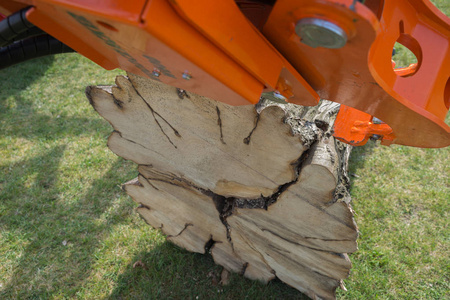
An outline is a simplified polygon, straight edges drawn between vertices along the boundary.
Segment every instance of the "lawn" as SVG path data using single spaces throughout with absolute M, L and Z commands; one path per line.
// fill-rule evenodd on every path
M 165 241 L 161 233 L 149 227 L 134 211 L 136 205 L 120 188 L 120 184 L 137 176 L 136 165 L 117 157 L 106 148 L 106 140 L 112 129 L 109 124 L 96 114 L 84 96 L 84 88 L 89 85 L 111 84 L 121 71 L 107 72 L 75 53 L 39 59 L 0 71 L 1 90 L 0 99 L 0 299 L 63 299 L 70 298 L 93 299 L 254 299 L 307 299 L 302 294 L 280 282 L 273 282 L 266 286 L 233 274 L 230 284 L 224 287 L 217 285 L 214 280 L 221 270 L 209 256 L 189 253 Z M 360 232 L 359 251 L 351 255 L 353 266 L 352 274 L 345 282 L 348 292 L 338 291 L 338 299 L 448 299 L 450 268 L 450 234 L 448 221 L 450 208 L 450 149 L 421 149 L 399 146 L 384 147 L 372 142 L 365 146 L 354 149 L 350 164 L 353 204 Z M 449 11 L 448 0 L 441 0 L 441 9 Z

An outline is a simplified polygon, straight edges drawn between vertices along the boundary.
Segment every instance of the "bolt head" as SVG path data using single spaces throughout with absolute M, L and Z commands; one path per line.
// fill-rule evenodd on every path
M 185 71 L 182 75 L 182 78 L 186 80 L 190 80 L 192 77 L 192 76 L 189 72 Z
M 298 21 L 295 28 L 297 35 L 301 38 L 301 42 L 314 48 L 318 47 L 322 47 L 332 49 L 337 49 L 342 47 L 346 45 L 347 39 L 347 34 L 342 28 L 335 24 L 326 20 L 315 18 L 305 18 Z
M 159 77 L 161 74 L 160 70 L 155 68 L 152 72 L 152 75 L 156 77 Z

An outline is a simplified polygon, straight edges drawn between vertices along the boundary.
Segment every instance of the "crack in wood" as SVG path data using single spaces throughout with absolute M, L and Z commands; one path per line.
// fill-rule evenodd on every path
M 315 125 L 324 132 L 327 132 L 329 128 L 329 124 L 322 120 L 316 120 L 318 119 L 314 120 Z
M 268 243 L 267 245 L 269 248 L 276 249 L 276 251 L 285 253 L 286 254 L 291 254 L 291 252 L 286 250 L 271 243 Z
M 197 131 L 190 131 L 189 120 L 172 118 L 180 104 L 190 105 L 188 98 L 200 101 L 195 94 L 188 95 L 185 90 L 172 87 L 154 93 L 151 89 L 153 82 L 135 81 L 131 75 L 130 83 L 123 86 L 129 97 L 127 102 L 116 89 L 117 100 L 111 89 L 96 93 L 90 90 L 86 91 L 92 106 L 97 110 L 91 98 L 99 97 L 102 114 L 114 113 L 114 117 L 129 117 L 126 123 L 115 123 L 126 137 L 148 139 L 146 124 L 162 141 L 155 150 L 149 143 L 139 144 L 140 140 L 127 140 L 118 130 L 110 146 L 120 149 L 129 147 L 139 155 L 149 151 L 148 156 L 138 156 L 139 160 L 155 162 L 155 166 L 139 166 L 139 179 L 146 190 L 140 190 L 136 183 L 128 185 L 127 192 L 150 207 L 141 203 L 138 211 L 145 221 L 164 228 L 169 234 L 166 238 L 192 251 L 210 253 L 219 263 L 248 277 L 267 281 L 279 275 L 290 284 L 312 296 L 317 288 L 320 295 L 330 292 L 333 285 L 321 272 L 335 277 L 347 271 L 349 258 L 341 253 L 353 246 L 355 233 L 339 225 L 343 225 L 355 230 L 348 213 L 351 209 L 345 191 L 349 183 L 348 178 L 335 168 L 345 168 L 345 158 L 333 158 L 333 154 L 341 155 L 336 141 L 333 146 L 331 133 L 333 121 L 323 117 L 329 113 L 326 108 L 305 108 L 287 105 L 281 106 L 285 113 L 283 120 L 271 120 L 275 126 L 273 131 L 265 132 L 261 126 L 266 126 L 256 105 L 256 113 L 246 109 L 243 114 L 248 122 L 244 133 L 238 132 L 239 139 L 233 141 L 235 132 L 228 131 L 229 111 L 218 104 L 211 104 L 213 109 L 208 111 L 206 138 Z M 256 180 L 248 182 L 234 177 L 233 173 L 221 175 L 218 169 L 218 179 L 206 181 L 195 177 L 198 173 L 190 173 L 176 167 L 170 158 L 164 156 L 164 150 L 171 151 L 178 146 L 179 165 L 190 159 L 185 154 L 180 134 L 172 124 L 182 130 L 184 139 L 190 140 L 192 133 L 208 143 L 214 138 L 214 151 L 218 151 L 239 162 L 244 166 L 266 178 L 266 174 L 251 164 L 266 164 L 268 158 L 247 162 L 249 148 L 239 143 L 256 145 L 256 139 L 265 139 L 264 148 L 273 144 L 272 137 L 277 135 L 277 126 L 282 126 L 278 132 L 283 135 L 280 141 L 287 135 L 296 147 L 291 152 L 275 151 L 269 161 L 280 164 L 284 173 L 280 180 L 271 180 L 270 188 L 255 194 L 254 190 L 262 185 Z M 245 156 L 241 160 L 226 148 L 234 150 L 233 143 L 237 143 Z M 154 155 L 161 155 L 172 163 L 166 169 Z M 175 206 L 181 201 L 188 202 L 189 206 L 180 210 Z M 313 177 L 317 165 L 325 167 L 325 171 L 317 172 L 320 177 Z M 128 122 L 142 122 L 136 127 L 143 132 L 137 132 Z M 169 102 L 159 107 L 160 94 Z M 208 213 L 207 227 L 200 213 Z M 299 272 L 303 272 L 313 279 L 302 278 Z M 319 216 L 315 218 L 308 214 L 308 209 Z M 248 187 L 251 194 L 239 191 Z M 226 144 L 224 138 L 227 133 L 227 148 L 219 143 Z M 163 201 L 166 196 L 170 197 L 170 203 Z M 345 202 L 329 206 L 341 199 Z M 334 186 L 337 174 L 339 186 Z M 282 114 L 278 111 L 273 116 L 277 117 Z M 286 132 L 289 125 L 292 132 Z M 194 209 L 196 214 L 188 215 Z M 254 133 L 258 127 L 261 132 Z M 146 114 L 137 114 L 143 110 Z M 263 155 L 272 155 L 267 151 Z M 157 199 L 151 199 L 156 193 Z M 159 110 L 167 119 L 160 115 Z M 312 288 L 307 287 L 312 282 Z
M 269 229 L 263 228 L 259 228 L 261 231 L 270 233 L 271 234 L 289 243 L 302 247 L 320 252 L 331 253 L 330 251 L 317 248 L 309 246 L 307 246 L 298 242 L 293 241 L 286 238 Z M 328 239 L 309 237 L 302 237 L 302 238 L 306 239 L 321 240 L 319 241 L 330 242 L 334 242 L 332 241 L 339 242 L 351 241 L 353 240 L 344 239 L 338 240 L 340 239 Z
M 328 279 L 333 281 L 337 281 L 338 279 L 331 277 L 311 268 L 311 266 L 305 265 L 305 264 L 298 261 L 291 259 L 288 255 L 284 256 L 287 260 L 288 260 L 294 265 L 295 265 L 299 266 L 316 274 L 322 277 L 328 278 Z M 264 260 L 264 261 L 270 269 L 272 269 L 268 263 Z M 281 239 L 286 240 L 282 237 L 279 236 Z M 325 251 L 322 252 L 330 253 L 331 252 Z M 348 270 L 348 275 L 350 271 L 351 270 Z M 289 241 L 289 240 L 286 241 L 290 242 Z M 271 256 L 268 254 L 267 254 L 267 255 Z
M 230 197 L 228 198 L 208 190 L 208 191 L 200 189 L 201 192 L 211 198 L 216 208 L 219 213 L 219 218 L 222 224 L 225 226 L 227 239 L 231 246 L 234 251 L 233 242 L 231 238 L 231 229 L 226 219 L 228 216 L 232 215 L 234 207 L 234 198 Z
M 351 202 L 350 201 L 351 197 L 349 193 L 350 187 L 350 180 L 348 174 L 348 162 L 350 155 L 352 147 L 350 146 L 344 146 L 342 142 L 335 140 L 335 147 L 338 153 L 339 164 L 340 166 L 339 170 L 342 170 L 339 174 L 339 179 L 334 192 L 332 201 L 328 204 L 332 204 L 336 202 L 341 200 L 347 203 Z
M 177 137 L 181 138 L 181 136 L 177 130 L 164 118 L 157 112 L 151 107 L 151 106 L 140 93 L 135 86 L 133 82 L 134 81 L 130 81 L 131 85 L 135 91 L 136 93 L 143 101 L 150 110 L 155 121 L 163 134 L 172 145 L 173 146 L 177 149 L 177 146 L 175 145 L 167 134 L 162 127 L 160 123 L 157 119 L 156 116 L 158 116 L 162 120 L 172 129 L 174 133 Z
M 273 231 L 269 229 L 264 228 L 260 228 L 257 223 L 253 220 L 251 219 L 245 218 L 245 221 L 251 223 L 260 229 L 260 230 L 264 232 L 265 231 L 270 233 L 290 243 L 307 248 L 313 250 L 330 253 L 332 253 L 327 250 L 325 250 L 308 246 L 305 245 L 298 242 L 295 242 L 288 239 L 284 238 Z M 302 238 L 307 239 L 320 240 L 326 242 L 334 242 L 332 241 L 339 242 L 344 242 L 348 241 L 351 242 L 354 240 L 350 239 L 328 239 L 312 237 L 306 237 L 302 236 Z M 281 228 L 285 232 L 291 232 L 292 234 L 296 234 L 300 235 L 296 232 L 292 232 L 286 227 L 282 225 L 284 224 L 277 223 L 276 226 Z
M 258 113 L 255 118 L 255 124 L 253 128 L 247 137 L 243 139 L 244 144 L 249 145 L 251 138 L 252 135 L 256 129 L 260 119 L 260 114 Z
M 270 273 L 274 274 L 275 276 L 275 271 L 270 265 L 267 261 L 264 256 L 253 244 L 253 243 L 246 238 L 245 237 L 245 236 L 240 235 L 242 239 L 243 238 L 246 242 L 246 245 L 251 248 L 254 252 L 258 254 L 260 259 L 265 265 L 269 270 L 270 268 Z
M 143 208 L 149 210 L 150 210 L 152 209 L 148 206 L 142 203 L 139 203 L 139 206 L 136 208 Z
M 284 191 L 285 191 L 292 185 L 298 182 L 299 174 L 303 164 L 309 156 L 308 151 L 304 151 L 300 157 L 299 157 L 295 163 L 293 163 L 295 171 L 295 178 L 291 181 L 279 186 L 277 190 L 271 195 L 265 197 L 261 196 L 262 197 L 254 199 L 236 198 L 234 200 L 234 206 L 237 208 L 246 209 L 250 209 L 259 208 L 267 210 L 269 206 L 277 202 L 278 199 Z
M 111 94 L 112 98 L 113 98 L 114 104 L 122 110 L 123 108 L 124 102 L 118 99 L 113 95 L 115 94 Z
M 213 248 L 216 243 L 217 242 L 213 240 L 213 236 L 211 235 L 210 234 L 210 239 L 206 242 L 204 247 L 205 251 L 205 253 L 209 253 L 209 254 L 211 253 L 211 249 Z
M 293 165 L 295 165 L 296 174 L 295 179 L 291 181 L 279 186 L 276 192 L 269 196 L 255 199 L 250 199 L 231 197 L 225 197 L 208 190 L 203 189 L 182 178 L 180 178 L 172 174 L 172 180 L 176 180 L 182 182 L 188 186 L 195 189 L 208 196 L 211 197 L 219 213 L 219 217 L 226 230 L 227 239 L 234 252 L 234 246 L 231 234 L 231 228 L 228 223 L 227 218 L 233 215 L 236 208 L 247 209 L 251 209 L 258 208 L 267 210 L 269 206 L 277 202 L 279 198 L 289 187 L 298 182 L 301 168 L 302 170 L 303 163 L 309 158 L 309 151 L 304 151 L 298 159 Z M 322 252 L 331 253 L 328 251 L 308 246 L 295 242 L 289 240 L 278 235 L 271 230 L 262 228 L 261 231 L 266 231 L 290 243 L 313 250 Z M 352 241 L 350 240 L 323 239 L 312 237 L 304 237 L 305 239 L 320 240 L 327 242 Z M 259 254 L 262 261 L 271 269 L 261 253 L 252 247 Z M 172 182 L 154 178 L 153 180 L 158 180 L 168 182 L 166 183 L 177 185 Z M 328 214 L 323 208 L 316 207 Z
M 235 208 L 249 209 L 261 208 L 267 210 L 270 205 L 276 203 L 281 194 L 298 181 L 299 173 L 303 163 L 307 158 L 309 154 L 306 150 L 293 165 L 295 165 L 296 175 L 293 180 L 278 187 L 277 191 L 271 195 L 266 197 L 261 196 L 260 198 L 250 199 L 231 197 L 226 197 L 215 193 L 209 190 L 202 189 L 188 181 L 173 174 L 170 176 L 171 178 L 166 180 L 162 178 L 146 177 L 141 174 L 147 181 L 154 180 L 163 182 L 180 187 L 184 187 L 181 185 L 177 185 L 172 181 L 178 181 L 198 191 L 212 199 L 219 214 L 220 221 L 225 226 L 227 239 L 233 250 L 234 248 L 231 236 L 231 229 L 228 223 L 227 218 L 233 215 Z M 167 176 L 167 174 L 163 174 L 160 176 Z
M 335 162 L 336 162 L 332 151 L 328 145 L 325 146 L 326 150 L 326 151 L 329 156 L 331 164 L 335 164 Z
M 348 259 L 347 258 L 343 253 L 329 252 L 331 254 L 344 259 Z
M 228 198 L 217 194 L 209 190 L 203 189 L 182 178 L 172 175 L 171 180 L 167 180 L 160 178 L 148 178 L 142 175 L 147 181 L 151 180 L 163 182 L 172 185 L 183 188 L 189 187 L 198 191 L 212 199 L 219 214 L 219 218 L 221 222 L 224 226 L 226 230 L 227 239 L 233 250 L 233 243 L 231 237 L 231 228 L 225 218 L 231 215 L 234 207 L 234 198 Z M 171 181 L 178 181 L 185 184 L 185 186 L 176 184 Z
M 330 239 L 315 237 L 302 237 L 305 239 L 318 240 L 328 242 L 339 242 L 352 241 L 352 239 Z
M 351 229 L 355 229 L 355 227 L 357 231 L 357 227 L 355 222 L 354 221 L 352 225 L 346 224 L 348 223 L 331 214 L 324 207 L 313 203 L 307 199 L 306 199 L 300 195 L 298 195 L 302 200 L 319 210 L 338 222 Z M 292 182 L 286 183 L 291 185 L 298 181 L 303 162 L 308 158 L 310 149 L 313 149 L 315 143 L 316 145 L 317 141 L 310 145 L 310 146 L 309 150 L 304 152 L 298 161 L 298 165 L 296 169 L 297 175 L 295 179 Z M 348 154 L 350 154 L 351 148 L 347 150 L 347 147 L 344 151 L 348 151 Z M 343 173 L 340 173 L 338 177 L 342 177 Z M 290 186 L 288 186 L 281 192 L 283 192 Z M 280 196 L 278 195 L 277 199 Z M 269 198 L 271 197 L 270 195 Z
M 174 176 L 173 175 L 169 178 L 167 179 L 151 177 L 145 177 L 145 176 L 141 174 L 148 182 L 150 180 L 162 182 L 175 186 L 182 188 L 184 188 L 189 187 L 198 191 L 202 193 L 202 194 L 209 195 L 208 191 L 194 185 L 190 182 L 180 177 Z M 173 181 L 177 181 L 183 184 L 178 184 L 174 183 Z M 212 191 L 211 194 L 213 194 Z
M 246 270 L 248 267 L 249 263 L 247 262 L 245 262 L 242 267 L 241 271 L 238 273 L 242 276 L 244 275 Z
M 218 121 L 217 122 L 220 129 L 220 141 L 223 143 L 221 144 L 226 144 L 224 140 L 222 125 L 221 114 L 220 110 L 218 106 L 216 106 L 216 110 L 218 118 Z
M 113 133 L 117 133 L 120 137 L 121 138 L 126 141 L 131 143 L 142 147 L 147 150 L 152 151 L 153 151 L 152 149 L 148 148 L 141 144 L 129 139 L 125 138 L 120 131 L 114 130 Z
M 174 235 L 167 235 L 167 238 L 174 238 L 178 237 L 190 226 L 194 226 L 194 224 L 190 223 L 186 223 L 184 227 L 178 234 Z
M 155 111 L 151 109 L 151 112 L 153 116 L 155 121 L 159 127 L 164 136 L 165 136 L 172 146 L 177 149 L 177 147 L 172 141 L 168 135 L 166 133 L 157 119 L 155 115 Z M 151 106 L 147 104 L 149 108 Z
M 183 100 L 185 97 L 189 99 L 191 98 L 186 91 L 186 90 L 179 88 L 175 89 L 177 90 L 177 94 L 180 99 Z
M 139 175 L 143 177 L 150 186 L 156 190 L 159 191 L 159 189 L 152 183 L 151 182 L 151 181 L 141 174 L 139 172 Z
M 148 220 L 140 213 L 138 213 L 139 218 L 143 220 L 147 225 L 154 227 L 152 224 L 150 224 Z M 146 209 L 151 210 L 151 208 L 147 206 L 142 204 L 143 203 L 139 203 L 139 207 L 138 205 L 137 209 Z M 155 228 L 158 229 L 162 229 L 162 225 L 163 227 L 162 223 L 160 228 Z

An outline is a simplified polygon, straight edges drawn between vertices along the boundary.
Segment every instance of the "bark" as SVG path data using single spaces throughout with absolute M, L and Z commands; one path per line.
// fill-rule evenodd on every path
M 161 83 L 129 74 L 129 77 L 118 77 L 114 87 L 89 87 L 86 92 L 92 106 L 115 128 L 108 141 L 109 147 L 115 154 L 138 163 L 139 176 L 122 187 L 140 205 L 137 210 L 148 224 L 163 231 L 169 241 L 192 252 L 211 253 L 216 263 L 231 271 L 240 273 L 249 278 L 267 282 L 276 277 L 314 299 L 334 299 L 336 289 L 349 274 L 351 266 L 347 254 L 356 250 L 357 228 L 353 218 L 348 190 L 347 163 L 351 148 L 332 138 L 332 127 L 339 105 L 323 100 L 319 106 L 309 108 L 291 105 L 278 105 L 264 100 L 255 106 L 232 107 Z

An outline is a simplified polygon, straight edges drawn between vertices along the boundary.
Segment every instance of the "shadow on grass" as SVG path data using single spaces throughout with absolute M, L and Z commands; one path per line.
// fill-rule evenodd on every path
M 48 56 L 28 61 L 15 65 L 11 66 L 8 68 L 0 70 L 0 78 L 5 79 L 7 78 L 16 89 L 18 93 L 39 78 L 45 74 L 45 73 L 53 63 L 56 57 L 52 56 Z M 4 93 L 0 97 L 4 99 Z
M 349 162 L 349 172 L 350 176 L 354 175 L 357 171 L 359 169 L 364 168 L 365 163 L 366 161 L 366 157 L 371 155 L 376 147 L 384 147 L 374 141 L 369 140 L 364 146 L 353 147 L 350 157 Z
M 219 284 L 222 267 L 215 264 L 211 256 L 188 252 L 166 241 L 161 245 L 154 248 L 150 251 L 137 254 L 133 259 L 134 264 L 129 266 L 119 277 L 113 290 L 108 299 L 296 299 L 305 300 L 309 298 L 278 280 L 273 281 L 266 285 L 259 282 L 246 279 L 237 274 L 231 274 L 229 284 L 225 286 Z
M 31 61 L 0 71 L 2 90 L 0 94 L 0 133 L 3 137 L 20 137 L 34 145 L 20 151 L 15 151 L 15 159 L 8 161 L 0 160 L 0 226 L 2 255 L 8 256 L 8 266 L 0 266 L 3 274 L 7 268 L 9 275 L 7 280 L 0 278 L 0 299 L 41 299 L 55 297 L 73 297 L 79 292 L 84 282 L 92 273 L 96 259 L 95 254 L 109 235 L 112 227 L 130 221 L 125 217 L 131 214 L 133 203 L 128 197 L 123 201 L 114 201 L 121 193 L 117 186 L 123 181 L 123 173 L 124 159 L 117 158 L 103 176 L 86 185 L 78 179 L 70 180 L 70 184 L 81 187 L 79 193 L 67 187 L 67 176 L 72 176 L 71 172 L 64 173 L 62 166 L 67 149 L 65 138 L 72 139 L 82 135 L 92 136 L 99 128 L 105 128 L 105 122 L 99 118 L 67 117 L 56 118 L 43 112 L 32 97 L 23 97 L 23 92 L 31 85 L 45 75 L 54 62 L 54 57 L 46 57 Z M 2 146 L 9 147 L 8 139 L 5 138 Z M 19 141 L 11 147 L 22 147 Z M 131 179 L 136 175 L 127 174 Z M 14 101 L 7 101 L 12 97 Z M 87 191 L 82 189 L 88 187 Z
M 115 174 L 123 164 L 123 160 L 118 158 L 103 177 L 93 182 L 89 190 L 75 200 L 67 201 L 61 196 L 65 193 L 58 185 L 58 169 L 65 147 L 59 146 L 50 150 L 44 155 L 33 158 L 27 161 L 18 162 L 12 169 L 11 181 L 3 185 L 3 190 L 1 198 L 3 214 L 0 218 L 1 227 L 11 235 L 11 242 L 16 237 L 26 240 L 25 247 L 17 250 L 22 254 L 15 262 L 13 268 L 13 275 L 0 293 L 1 299 L 22 298 L 46 298 L 60 296 L 70 297 L 75 295 L 92 270 L 92 265 L 96 259 L 95 252 L 100 246 L 101 242 L 107 237 L 112 227 L 122 223 L 127 219 L 122 216 L 131 212 L 127 201 L 122 201 L 105 220 L 99 220 L 112 204 L 110 200 L 115 198 L 117 178 Z M 32 165 L 41 165 L 40 172 L 36 174 L 32 183 L 20 182 L 21 178 L 27 177 L 25 173 L 35 172 Z M 27 187 L 28 183 L 36 186 L 33 188 Z M 42 194 L 38 198 L 35 194 Z
M 2 84 L 2 90 L 0 94 L 0 114 L 4 115 L 11 112 L 9 107 L 6 105 L 5 100 L 9 97 L 14 97 L 19 104 L 18 106 L 21 107 L 30 112 L 34 112 L 34 107 L 33 103 L 22 98 L 20 95 L 27 87 L 40 78 L 41 78 L 52 65 L 54 61 L 54 56 L 49 56 L 29 61 L 0 70 L 0 81 Z
M 0 81 L 2 84 L 2 90 L 0 94 L 0 119 L 3 123 L 3 129 L 0 134 L 17 137 L 36 138 L 47 140 L 54 140 L 63 136 L 68 133 L 72 135 L 88 135 L 98 128 L 103 127 L 105 122 L 98 118 L 94 119 L 81 117 L 54 116 L 44 113 L 44 109 L 36 104 L 37 99 L 41 99 L 43 95 L 36 95 L 36 99 L 29 97 L 23 97 L 21 94 L 34 82 L 40 79 L 53 64 L 55 59 L 54 56 L 48 56 L 16 65 L 4 70 L 0 70 Z M 21 126 L 15 126 L 13 131 L 9 129 L 8 123 L 19 124 Z M 11 97 L 14 99 L 14 105 L 9 105 L 7 99 Z M 45 126 L 36 126 L 36 124 L 45 124 Z M 45 101 L 42 106 L 46 105 Z

